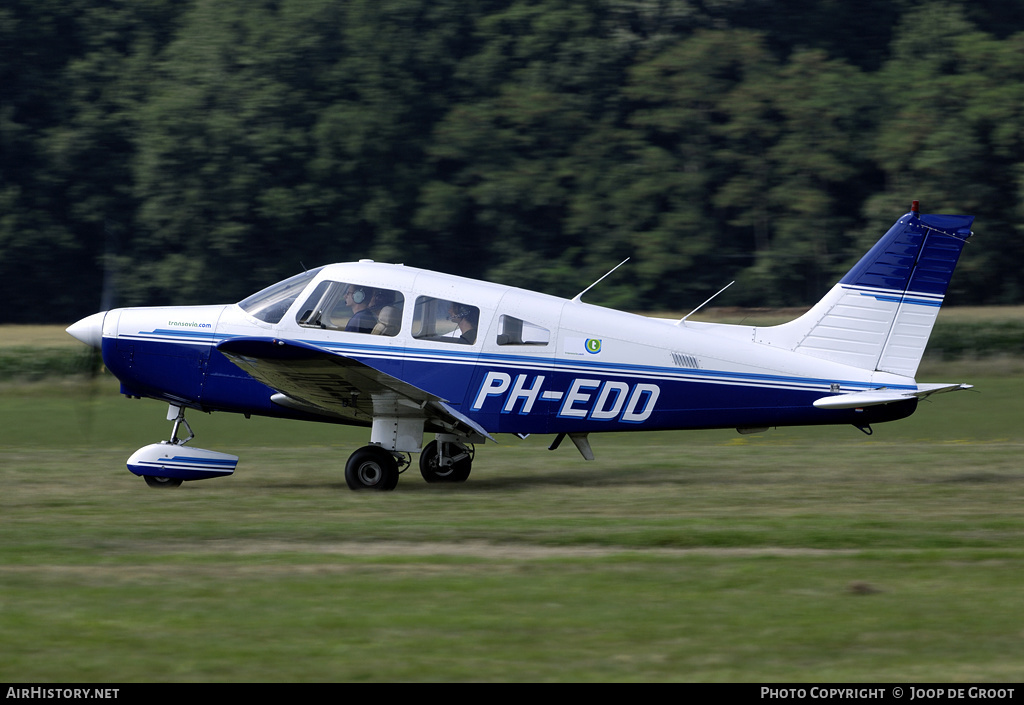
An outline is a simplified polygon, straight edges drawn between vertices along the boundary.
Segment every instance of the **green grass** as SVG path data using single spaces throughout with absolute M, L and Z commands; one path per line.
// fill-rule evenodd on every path
M 131 451 L 170 434 L 164 404 L 120 398 L 111 377 L 68 376 L 88 355 L 59 328 L 0 327 L 0 438 L 0 680 L 9 682 L 514 681 L 990 682 L 1019 680 L 1024 674 L 1024 619 L 1019 596 L 1024 571 L 1023 362 L 1013 346 L 1024 310 L 943 310 L 937 329 L 999 337 L 962 348 L 956 361 L 932 353 L 921 366 L 921 381 L 972 382 L 977 390 L 935 397 L 908 420 L 878 426 L 870 438 L 851 428 L 776 429 L 749 437 L 727 431 L 593 436 L 596 462 L 584 463 L 570 444 L 549 453 L 548 438 L 510 439 L 480 447 L 471 481 L 456 488 L 426 484 L 411 469 L 393 494 L 350 493 L 341 472 L 348 453 L 366 442 L 366 430 L 217 414 L 191 414 L 197 445 L 239 454 L 236 476 L 153 491 L 123 467 Z M 978 359 L 979 345 L 999 352 Z
M 113 379 L 4 386 L 0 398 L 0 682 L 297 681 L 537 681 L 982 682 L 1019 680 L 1024 674 L 1024 614 L 1019 605 L 1024 572 L 1024 433 L 1020 429 L 1024 381 L 985 367 L 988 377 L 935 363 L 928 380 L 973 382 L 978 390 L 935 397 L 908 420 L 878 426 L 870 438 L 851 428 L 774 429 L 754 437 L 722 432 L 612 434 L 592 438 L 597 461 L 585 463 L 569 443 L 549 453 L 549 438 L 509 439 L 479 447 L 473 475 L 464 486 L 428 485 L 411 469 L 393 493 L 349 493 L 341 473 L 346 456 L 367 439 L 360 429 L 214 414 L 190 416 L 198 445 L 241 455 L 235 476 L 153 491 L 123 467 L 129 453 L 170 433 L 161 403 L 118 398 Z

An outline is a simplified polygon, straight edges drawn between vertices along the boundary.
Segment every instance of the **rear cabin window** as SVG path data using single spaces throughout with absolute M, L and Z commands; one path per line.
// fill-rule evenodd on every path
M 548 344 L 550 340 L 550 331 L 543 327 L 518 318 L 506 315 L 502 315 L 499 320 L 499 325 L 496 343 L 502 346 L 543 346 Z
M 299 326 L 386 336 L 395 336 L 400 332 L 404 296 L 398 291 L 352 283 L 332 281 L 324 281 L 317 285 L 298 310 L 297 321 Z
M 473 345 L 476 341 L 480 312 L 478 307 L 464 303 L 432 297 L 418 297 L 414 309 L 412 335 L 417 339 L 456 344 Z

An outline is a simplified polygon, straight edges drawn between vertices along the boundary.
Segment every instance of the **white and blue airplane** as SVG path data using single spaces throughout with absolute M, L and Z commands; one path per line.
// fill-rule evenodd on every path
M 184 410 L 220 411 L 370 427 L 370 443 L 351 454 L 344 471 L 349 488 L 391 490 L 418 451 L 421 475 L 428 482 L 463 482 L 469 476 L 476 446 L 501 434 L 554 434 L 553 449 L 567 436 L 586 459 L 593 459 L 589 434 L 609 431 L 734 428 L 747 434 L 781 426 L 850 424 L 870 434 L 871 424 L 905 418 L 931 394 L 970 388 L 967 384 L 918 384 L 914 378 L 960 253 L 970 234 L 974 216 L 921 214 L 916 203 L 809 312 L 783 325 L 761 327 L 651 318 L 583 303 L 581 294 L 570 300 L 502 285 L 369 260 L 323 266 L 286 279 L 235 304 L 113 309 L 88 316 L 67 328 L 71 335 L 101 351 L 105 367 L 120 380 L 122 394 L 168 402 L 171 439 L 140 448 L 128 461 L 128 469 L 154 486 L 176 486 L 186 481 L 233 474 L 238 456 L 185 446 L 193 437 Z M 177 436 L 183 423 L 189 436 Z

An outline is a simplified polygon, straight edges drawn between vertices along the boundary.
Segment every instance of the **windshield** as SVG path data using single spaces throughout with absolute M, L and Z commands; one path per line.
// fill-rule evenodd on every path
M 275 324 L 279 322 L 295 300 L 323 267 L 303 272 L 264 289 L 237 303 L 244 311 L 258 319 L 268 323 Z

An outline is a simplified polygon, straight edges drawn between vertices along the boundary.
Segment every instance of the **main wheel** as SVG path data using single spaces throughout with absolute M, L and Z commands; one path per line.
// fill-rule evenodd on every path
M 351 490 L 372 489 L 386 491 L 396 489 L 399 475 L 398 462 L 392 453 L 379 446 L 365 446 L 352 454 L 347 462 L 345 472 L 346 482 Z
M 144 480 L 149 487 L 160 488 L 168 488 L 177 487 L 182 484 L 182 479 L 144 475 Z
M 472 464 L 472 456 L 468 455 L 447 466 L 441 466 L 438 456 L 437 441 L 430 441 L 420 454 L 420 471 L 425 481 L 429 483 L 450 482 L 465 482 L 470 475 Z M 460 445 L 448 443 L 448 449 L 455 448 L 460 454 L 465 451 Z

